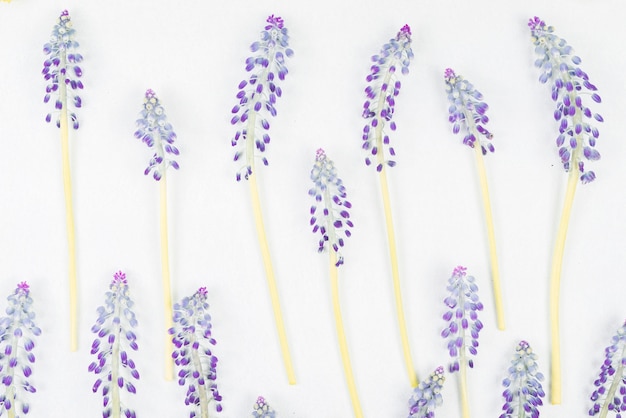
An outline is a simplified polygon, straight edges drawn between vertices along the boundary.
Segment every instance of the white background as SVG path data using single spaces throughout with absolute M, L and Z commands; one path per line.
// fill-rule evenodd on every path
M 309 230 L 309 175 L 316 149 L 322 146 L 335 162 L 353 204 L 354 233 L 344 252 L 346 263 L 340 270 L 342 308 L 359 393 L 366 417 L 405 417 L 411 390 L 404 369 L 395 318 L 385 229 L 377 174 L 363 164 L 361 111 L 370 59 L 407 22 L 412 28 L 415 57 L 396 103 L 397 131 L 391 136 L 399 163 L 389 174 L 405 306 L 415 365 L 421 378 L 449 360 L 441 332 L 446 281 L 455 265 L 465 265 L 477 279 L 485 306 L 479 352 L 469 376 L 471 409 L 474 417 L 500 416 L 502 380 L 517 342 L 526 338 L 538 353 L 540 369 L 547 374 L 549 365 L 548 296 L 549 264 L 566 181 L 554 143 L 557 130 L 548 86 L 540 85 L 526 21 L 538 14 L 575 48 L 604 102 L 590 107 L 604 116 L 598 147 L 603 160 L 588 166 L 598 174 L 596 182 L 578 188 L 567 242 L 562 280 L 563 405 L 543 407 L 543 417 L 585 416 L 605 347 L 626 316 L 623 265 L 626 237 L 626 173 L 623 117 L 626 113 L 623 42 L 626 35 L 621 1 L 360 1 L 205 0 L 161 1 L 15 0 L 0 7 L 0 295 L 10 294 L 18 281 L 28 280 L 42 332 L 32 381 L 39 391 L 31 397 L 32 417 L 100 417 L 101 397 L 91 392 L 94 376 L 87 373 L 92 324 L 114 271 L 125 270 L 136 305 L 140 351 L 133 356 L 141 374 L 137 396 L 124 396 L 140 417 L 185 417 L 184 389 L 163 379 L 163 323 L 159 252 L 157 183 L 142 174 L 152 153 L 133 134 L 145 88 L 156 90 L 178 135 L 180 170 L 169 175 L 172 293 L 176 301 L 204 285 L 208 288 L 219 360 L 219 388 L 224 397 L 223 417 L 247 417 L 257 396 L 264 395 L 282 417 L 350 417 L 352 413 L 341 366 L 331 308 L 327 257 L 317 254 L 317 238 Z M 283 370 L 246 184 L 235 182 L 230 140 L 236 129 L 228 123 L 239 81 L 245 77 L 244 61 L 270 13 L 283 16 L 295 51 L 272 124 L 267 168 L 259 167 L 261 197 L 298 383 L 289 387 Z M 71 133 L 71 161 L 74 186 L 80 306 L 80 349 L 69 352 L 66 234 L 58 130 L 43 120 L 51 107 L 43 104 L 42 49 L 61 10 L 69 9 L 84 58 L 81 128 Z M 496 151 L 487 161 L 504 292 L 507 330 L 497 332 L 490 286 L 486 236 L 473 153 L 450 130 L 443 79 L 444 68 L 453 67 L 485 95 Z M 448 376 L 438 417 L 460 417 L 456 375 Z

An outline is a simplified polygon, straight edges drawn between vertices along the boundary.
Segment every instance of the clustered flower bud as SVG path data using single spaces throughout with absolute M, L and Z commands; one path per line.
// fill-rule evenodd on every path
M 253 408 L 252 415 L 253 418 L 276 418 L 276 413 L 266 401 L 263 397 L 259 396 Z
M 508 370 L 508 375 L 503 381 L 503 386 L 506 388 L 503 395 L 505 402 L 502 408 L 503 412 L 499 418 L 538 418 L 540 414 L 538 407 L 543 405 L 542 398 L 545 397 L 545 393 L 540 382 L 544 379 L 543 373 L 538 372 L 538 367 L 536 362 L 537 356 L 526 341 L 521 341 L 518 345 Z
M 626 377 L 625 373 L 626 361 L 626 323 L 624 323 L 612 338 L 611 343 L 605 350 L 605 359 L 601 366 L 600 374 L 594 382 L 595 388 L 591 396 L 591 400 L 594 404 L 589 411 L 589 416 L 594 416 L 599 414 L 603 417 L 607 416 L 608 411 L 614 412 L 616 418 L 621 418 L 626 415 Z
M 443 401 L 441 393 L 445 379 L 443 367 L 440 366 L 425 380 L 421 382 L 415 389 L 409 401 L 409 414 L 408 418 L 435 418 L 435 408 L 442 405 Z

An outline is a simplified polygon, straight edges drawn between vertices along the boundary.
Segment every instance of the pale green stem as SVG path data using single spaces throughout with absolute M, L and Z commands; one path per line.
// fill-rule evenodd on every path
M 160 230 L 161 252 L 162 282 L 165 328 L 165 345 L 164 349 L 165 361 L 165 379 L 169 381 L 174 379 L 174 365 L 171 355 L 173 347 L 169 333 L 169 329 L 173 327 L 173 318 L 169 259 L 168 227 L 167 204 L 167 187 L 166 172 L 164 169 L 160 182 Z
M 461 347 L 459 349 L 459 386 L 461 402 L 462 418 L 470 418 L 469 401 L 467 379 L 467 364 L 465 340 L 465 330 L 462 326 L 460 319 L 458 325 L 460 336 L 463 342 Z M 460 288 L 459 302 L 458 306 L 463 307 L 465 303 L 462 291 L 462 288 Z
M 201 418 L 209 418 L 208 405 L 209 401 L 207 397 L 207 392 L 206 388 L 208 383 L 205 379 L 205 384 L 197 387 L 197 392 L 199 396 L 200 400 Z M 197 350 L 193 349 L 191 351 L 193 366 L 195 370 L 199 372 L 201 376 L 204 376 L 204 372 L 202 366 L 201 360 Z M 190 345 L 193 346 L 196 340 L 196 337 L 193 333 L 190 337 Z M 196 323 L 195 317 L 192 323 Z
M 17 406 L 15 400 L 15 390 L 16 392 L 15 383 L 15 368 L 8 366 L 7 373 L 8 376 L 11 376 L 12 380 L 11 384 L 7 390 L 6 396 L 11 402 L 11 409 L 7 410 L 8 418 L 15 418 L 15 413 Z M 14 357 L 17 356 L 18 338 L 14 336 L 12 344 L 12 353 L 10 357 Z
M 121 328 L 120 324 L 114 324 L 114 335 L 115 339 L 113 345 L 111 355 L 111 380 L 110 385 L 111 395 L 111 404 L 112 418 L 121 418 L 120 390 L 117 381 L 119 376 L 120 366 L 120 340 Z M 120 318 L 120 305 L 118 297 L 116 301 L 115 311 L 112 318 Z
M 520 376 L 518 384 L 519 395 L 518 400 L 518 418 L 526 418 L 526 414 L 524 408 L 524 404 L 526 401 L 526 397 L 521 389 L 522 389 L 525 384 L 525 379 L 524 379 Z

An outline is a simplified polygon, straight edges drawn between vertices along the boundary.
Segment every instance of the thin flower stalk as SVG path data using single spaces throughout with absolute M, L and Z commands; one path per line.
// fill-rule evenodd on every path
M 276 413 L 263 397 L 259 396 L 253 407 L 252 416 L 254 418 L 276 418 Z
M 88 371 L 98 376 L 91 390 L 96 393 L 100 390 L 103 397 L 103 418 L 136 418 L 136 412 L 124 404 L 122 400 L 122 392 L 126 391 L 130 394 L 136 394 L 136 388 L 133 382 L 140 378 L 135 363 L 130 357 L 131 351 L 137 351 L 138 347 L 134 330 L 137 326 L 137 321 L 133 309 L 134 303 L 129 294 L 128 284 L 125 273 L 118 271 L 114 276 L 105 295 L 105 304 L 97 309 L 98 316 L 94 325 L 90 330 L 97 335 L 91 346 L 91 354 L 97 358 L 88 367 Z
M 502 408 L 503 412 L 499 418 L 539 418 L 540 413 L 539 408 L 543 403 L 542 399 L 545 395 L 541 382 L 544 378 L 543 374 L 538 371 L 538 366 L 536 362 L 537 356 L 526 341 L 521 341 L 518 345 L 508 370 L 508 376 L 502 381 L 505 388 L 503 395 L 505 402 Z
M 457 134 L 463 130 L 464 138 L 462 143 L 474 149 L 487 230 L 492 278 L 493 293 L 496 313 L 497 328 L 501 330 L 505 330 L 505 322 L 501 286 L 494 225 L 486 172 L 483 156 L 494 152 L 495 148 L 491 142 L 493 134 L 484 127 L 489 120 L 486 114 L 488 104 L 482 101 L 483 96 L 472 84 L 449 68 L 444 71 L 444 78 L 449 104 L 449 120 L 453 125 L 453 133 Z
M 591 400 L 593 404 L 589 411 L 589 416 L 599 416 L 599 418 L 606 418 L 610 411 L 617 418 L 626 417 L 626 375 L 625 371 L 626 365 L 626 323 L 620 327 L 612 338 L 611 343 L 605 350 L 605 358 L 602 364 L 598 378 L 594 381 L 595 388 L 591 396 Z
M 477 354 L 478 338 L 483 325 L 478 316 L 478 312 L 483 310 L 483 306 L 478 297 L 478 289 L 473 276 L 468 276 L 465 267 L 457 266 L 448 281 L 447 290 L 451 293 L 444 300 L 447 310 L 442 317 L 447 324 L 441 333 L 442 337 L 447 340 L 447 346 L 450 356 L 453 360 L 449 365 L 449 373 L 459 372 L 460 376 L 459 380 L 460 400 L 463 418 L 470 418 L 469 399 L 467 381 L 467 367 L 473 368 L 474 364 L 472 357 Z
M 393 120 L 393 115 L 395 111 L 395 101 L 401 87 L 401 83 L 397 78 L 396 72 L 399 68 L 402 74 L 408 74 L 410 61 L 413 57 L 411 46 L 411 31 L 409 25 L 404 25 L 398 34 L 382 47 L 380 54 L 372 56 L 372 65 L 370 69 L 370 73 L 366 78 L 368 85 L 365 90 L 367 98 L 364 103 L 363 116 L 368 122 L 363 129 L 362 140 L 362 147 L 368 154 L 365 160 L 367 166 L 374 164 L 379 175 L 385 218 L 389 250 L 397 320 L 400 334 L 405 365 L 412 387 L 417 387 L 418 381 L 413 364 L 402 299 L 395 233 L 392 215 L 386 168 L 395 166 L 395 150 L 390 144 L 390 138 L 387 130 L 396 131 L 396 124 Z
M 143 106 L 140 117 L 136 122 L 137 129 L 133 135 L 155 151 L 147 167 L 144 171 L 145 176 L 152 173 L 152 177 L 160 183 L 159 222 L 161 253 L 162 282 L 165 326 L 168 331 L 172 326 L 172 308 L 171 283 L 169 261 L 168 216 L 167 181 L 166 174 L 169 167 L 179 170 L 179 165 L 173 158 L 179 155 L 179 149 L 173 144 L 177 137 L 172 126 L 168 121 L 164 108 L 153 90 L 148 89 L 145 94 Z M 173 364 L 170 358 L 171 346 L 169 336 L 165 332 L 165 376 L 167 380 L 172 380 L 174 375 Z
M 216 384 L 218 359 L 213 353 L 211 347 L 216 345 L 216 341 L 212 335 L 212 328 L 211 317 L 208 311 L 207 292 L 206 288 L 202 287 L 190 297 L 186 297 L 174 305 L 173 327 L 169 331 L 174 347 L 172 355 L 178 370 L 177 378 L 180 386 L 188 386 L 184 403 L 190 407 L 190 418 L 208 418 L 211 405 L 216 412 L 222 412 L 221 397 Z
M 565 170 L 569 173 L 567 188 L 553 253 L 550 280 L 550 308 L 551 348 L 550 399 L 552 404 L 560 404 L 562 396 L 561 389 L 561 372 L 559 318 L 559 299 L 561 274 L 567 231 L 577 185 L 579 181 L 584 184 L 591 182 L 596 178 L 594 171 L 586 170 L 585 161 L 595 161 L 600 159 L 600 154 L 595 148 L 599 132 L 593 122 L 603 122 L 602 116 L 591 111 L 585 104 L 590 99 L 599 104 L 602 98 L 596 93 L 597 89 L 589 80 L 588 76 L 580 67 L 581 59 L 573 53 L 573 48 L 563 39 L 554 34 L 554 28 L 545 24 L 540 18 L 534 17 L 528 23 L 531 33 L 531 39 L 538 57 L 534 65 L 542 70 L 539 79 L 541 83 L 551 82 L 551 97 L 556 105 L 554 117 L 559 125 L 559 134 L 556 139 L 556 144 L 559 149 L 559 156 Z
M 435 409 L 443 404 L 443 399 L 441 392 L 445 379 L 443 367 L 440 366 L 425 380 L 420 383 L 413 393 L 409 401 L 409 414 L 408 418 L 435 418 Z
M 353 224 L 350 218 L 349 209 L 353 206 L 347 199 L 346 189 L 338 175 L 333 161 L 328 158 L 323 149 L 318 149 L 310 177 L 315 186 L 309 190 L 309 195 L 313 197 L 315 202 L 310 208 L 312 232 L 321 235 L 318 245 L 318 253 L 328 250 L 329 254 L 332 303 L 341 357 L 347 385 L 355 417 L 359 418 L 363 416 L 353 374 L 340 306 L 338 268 L 345 262 L 340 250 L 344 245 L 344 237 L 350 237 Z
M 27 401 L 28 395 L 36 392 L 35 387 L 30 384 L 35 358 L 33 351 L 35 345 L 34 338 L 41 334 L 41 330 L 35 323 L 35 314 L 32 308 L 33 300 L 30 294 L 29 285 L 25 282 L 20 282 L 14 292 L 8 296 L 8 306 L 6 310 L 7 316 L 0 318 L 0 382 L 2 383 L 0 391 L 0 417 L 6 411 L 8 418 L 13 418 L 28 414 L 30 410 L 30 405 Z
M 60 130 L 64 192 L 66 212 L 66 229 L 68 244 L 69 305 L 70 315 L 70 349 L 75 352 L 78 348 L 78 306 L 76 256 L 76 245 L 72 193 L 72 185 L 70 164 L 69 127 L 69 120 L 71 119 L 73 129 L 79 129 L 79 123 L 76 113 L 72 112 L 68 113 L 68 107 L 82 108 L 82 99 L 76 92 L 84 88 L 81 80 L 82 70 L 79 65 L 83 59 L 82 55 L 76 51 L 79 45 L 75 38 L 75 30 L 67 10 L 63 10 L 52 30 L 50 42 L 44 45 L 43 50 L 46 57 L 43 66 L 42 74 L 47 82 L 46 91 L 43 102 L 48 103 L 54 98 L 54 111 L 46 115 L 46 122 L 51 122 L 54 118 L 57 126 Z
M 275 104 L 282 95 L 280 84 L 287 75 L 286 59 L 294 54 L 289 45 L 288 31 L 282 18 L 272 15 L 268 19 L 259 39 L 250 46 L 253 56 L 246 58 L 246 71 L 250 73 L 249 77 L 239 83 L 237 96 L 238 104 L 233 106 L 231 124 L 238 126 L 238 130 L 231 141 L 231 145 L 237 149 L 234 156 L 234 162 L 244 162 L 235 175 L 238 182 L 243 178 L 248 180 L 254 219 L 268 286 L 283 359 L 289 384 L 295 384 L 296 380 L 283 319 L 282 311 L 264 223 L 258 189 L 255 163 L 258 157 L 266 167 L 269 160 L 263 155 L 270 140 L 269 130 L 270 126 L 268 119 L 277 115 Z

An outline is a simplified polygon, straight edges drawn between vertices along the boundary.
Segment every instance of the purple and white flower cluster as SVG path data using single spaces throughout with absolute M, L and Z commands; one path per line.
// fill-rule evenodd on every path
M 441 393 L 445 379 L 443 367 L 439 366 L 426 380 L 422 381 L 414 391 L 409 401 L 409 414 L 408 418 L 435 418 L 435 408 L 442 405 L 443 401 Z
M 508 375 L 503 381 L 503 386 L 507 389 L 502 393 L 506 403 L 502 406 L 503 414 L 498 418 L 539 418 L 539 408 L 543 403 L 542 398 L 546 396 L 541 384 L 541 382 L 544 378 L 543 374 L 538 371 L 538 367 L 536 362 L 537 356 L 526 341 L 521 341 L 518 345 L 508 370 Z
M 590 416 L 600 415 L 605 418 L 610 410 L 614 413 L 616 418 L 620 418 L 626 415 L 626 375 L 625 371 L 626 365 L 626 323 L 624 323 L 612 338 L 611 343 L 605 350 L 605 358 L 602 364 L 598 378 L 594 381 L 595 388 L 591 396 L 591 400 L 594 404 L 589 411 Z
M 266 401 L 263 397 L 259 396 L 253 407 L 252 418 L 276 418 L 276 413 Z

